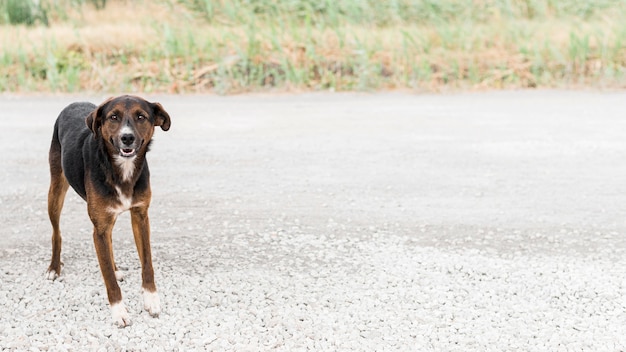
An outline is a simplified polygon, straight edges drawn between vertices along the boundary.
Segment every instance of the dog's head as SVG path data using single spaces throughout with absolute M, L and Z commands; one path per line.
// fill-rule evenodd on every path
M 159 103 L 152 103 L 135 96 L 125 95 L 108 99 L 95 109 L 86 119 L 86 124 L 93 133 L 95 138 L 102 138 L 111 155 L 117 155 L 127 158 L 133 157 L 140 153 L 145 152 L 154 132 L 154 126 L 160 126 L 163 131 L 169 130 L 171 124 L 169 115 Z

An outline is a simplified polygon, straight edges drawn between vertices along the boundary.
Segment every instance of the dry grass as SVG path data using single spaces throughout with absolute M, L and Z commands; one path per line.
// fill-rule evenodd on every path
M 179 19 L 162 4 L 155 4 L 151 2 L 140 2 L 127 1 L 123 2 L 110 2 L 105 11 L 98 10 L 87 4 L 76 7 L 68 7 L 67 18 L 62 20 L 56 16 L 50 21 L 50 27 L 3 26 L 0 30 L 0 45 L 7 51 L 13 51 L 22 50 L 28 54 L 40 52 L 52 43 L 62 49 L 66 48 L 73 49 L 79 48 L 88 53 L 114 53 L 122 49 L 133 48 L 141 49 L 153 44 L 146 41 L 152 38 L 157 38 L 160 34 L 157 28 L 160 24 L 173 24 Z M 13 38 L 24 38 L 18 42 Z
M 622 47 L 626 39 L 626 27 L 621 12 L 611 8 L 602 9 L 593 17 L 560 16 L 537 19 L 504 17 L 500 12 L 493 12 L 489 20 L 434 20 L 417 25 L 403 21 L 377 26 L 366 25 L 347 20 L 330 25 L 322 25 L 303 20 L 279 17 L 274 22 L 248 13 L 216 16 L 208 21 L 188 6 L 172 1 L 109 1 L 104 12 L 85 4 L 75 8 L 60 5 L 57 10 L 49 12 L 50 27 L 0 26 L 0 46 L 4 49 L 0 61 L 0 89 L 7 91 L 89 91 L 208 92 L 229 93 L 263 89 L 363 90 L 405 88 L 434 91 L 445 89 L 480 89 L 588 84 L 616 87 L 622 85 L 626 64 L 626 53 Z M 488 7 L 486 0 L 477 5 Z

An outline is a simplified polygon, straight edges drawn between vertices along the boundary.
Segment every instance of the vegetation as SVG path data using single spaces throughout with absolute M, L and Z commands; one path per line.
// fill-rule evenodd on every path
M 424 91 L 571 86 L 623 87 L 626 70 L 626 0 L 208 0 L 0 0 L 0 91 L 39 92 L 105 91 L 110 92 L 216 92 L 222 94 L 271 89 L 284 90 L 349 90 L 410 89 Z

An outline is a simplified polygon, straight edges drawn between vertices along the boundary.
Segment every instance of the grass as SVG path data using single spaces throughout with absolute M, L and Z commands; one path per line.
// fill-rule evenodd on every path
M 9 18 L 9 0 L 0 0 L 0 90 L 18 92 L 73 92 L 78 91 L 129 92 L 213 92 L 224 94 L 264 90 L 353 90 L 408 89 L 422 91 L 579 86 L 623 87 L 626 70 L 626 21 L 626 0 L 233 0 L 108 0 L 103 9 L 97 9 L 92 0 L 41 0 L 32 23 L 12 24 Z

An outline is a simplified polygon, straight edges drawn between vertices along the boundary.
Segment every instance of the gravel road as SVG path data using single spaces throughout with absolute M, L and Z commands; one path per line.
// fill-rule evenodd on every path
M 149 96 L 149 100 L 160 101 L 173 118 L 171 131 L 157 131 L 149 157 L 153 191 L 151 218 L 155 273 L 164 311 L 155 319 L 142 310 L 139 261 L 133 243 L 128 213 L 119 217 L 114 233 L 115 258 L 127 275 L 121 286 L 133 325 L 121 330 L 113 326 L 92 242 L 91 229 L 84 202 L 70 190 L 62 218 L 64 272 L 54 283 L 43 278 L 49 262 L 51 230 L 46 211 L 48 180 L 47 152 L 54 120 L 63 107 L 76 100 L 102 101 L 106 96 L 0 96 L 0 349 L 11 351 L 160 350 L 289 351 L 626 351 L 626 92 L 522 91 L 443 95 L 412 95 L 403 93 L 212 96 Z

